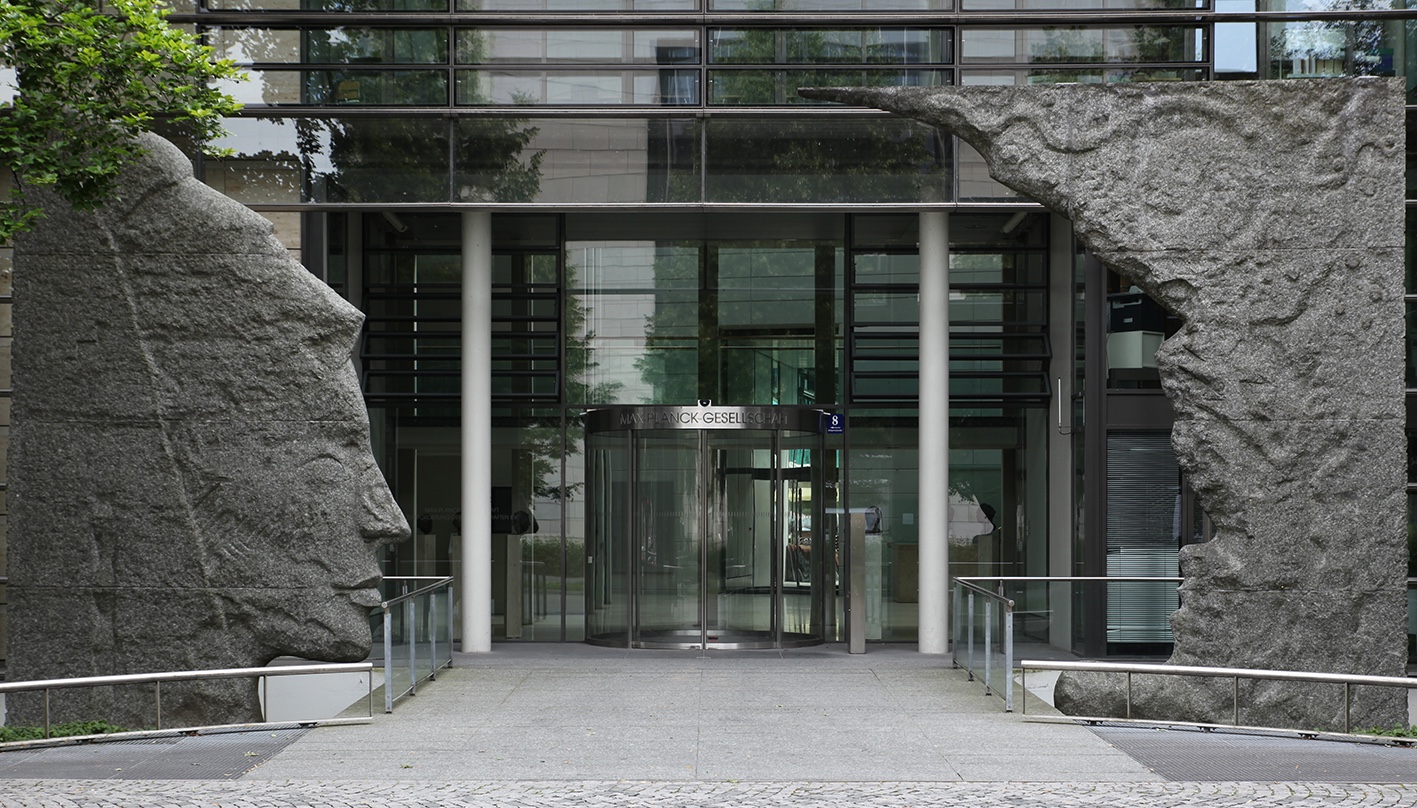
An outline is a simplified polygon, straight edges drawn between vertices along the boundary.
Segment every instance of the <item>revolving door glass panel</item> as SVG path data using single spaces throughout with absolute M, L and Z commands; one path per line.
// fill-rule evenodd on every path
M 635 635 L 661 644 L 698 643 L 702 616 L 702 487 L 700 483 L 700 441 L 698 432 L 651 431 L 633 434 L 632 445 L 636 478 L 630 488 L 633 499 L 630 551 L 635 565 L 635 591 L 632 603 Z
M 812 488 L 821 478 L 821 436 L 812 429 L 754 429 L 748 424 L 815 426 L 817 414 L 756 408 L 671 408 L 708 418 L 709 428 L 624 428 L 625 423 L 658 424 L 652 415 L 665 408 L 617 408 L 592 412 L 587 420 L 588 642 L 607 645 L 672 648 L 711 647 L 774 647 L 820 643 L 825 637 L 824 613 L 820 497 L 812 497 Z M 743 410 L 767 410 L 766 418 L 742 417 Z M 642 422 L 620 417 L 644 415 Z M 724 410 L 729 421 L 714 420 Z

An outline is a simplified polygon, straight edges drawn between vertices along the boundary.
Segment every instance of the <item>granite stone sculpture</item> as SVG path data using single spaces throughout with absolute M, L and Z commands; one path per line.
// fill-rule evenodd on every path
M 944 128 L 979 150 L 997 180 L 1069 218 L 1085 247 L 1183 319 L 1184 325 L 1156 355 L 1163 386 L 1174 407 L 1173 447 L 1215 526 L 1214 540 L 1181 551 L 1181 606 L 1172 619 L 1175 664 L 1403 676 L 1406 662 L 1403 234 L 1405 137 L 1402 85 L 1396 80 L 1362 78 L 1345 80 L 954 88 L 804 89 L 807 97 L 876 107 Z M 1241 722 L 1313 728 L 1343 726 L 1342 687 L 1243 682 Z M 1204 721 L 1230 717 L 1231 682 L 1168 677 L 1137 681 L 1133 715 Z M 1122 690 L 1116 678 L 1071 676 L 1057 688 L 1058 705 L 1072 714 L 1121 714 Z M 1350 718 L 1354 727 L 1406 724 L 1403 692 L 1357 688 Z
M 408 537 L 408 527 L 371 455 L 368 419 L 350 355 L 363 315 L 288 256 L 265 219 L 194 180 L 190 162 L 166 140 L 147 137 L 148 155 L 121 180 L 120 199 L 95 212 L 77 212 L 53 197 L 44 199 L 46 218 L 16 244 L 14 283 L 14 394 L 9 473 L 9 680 L 260 666 L 283 654 L 328 661 L 362 661 L 370 650 L 369 608 L 380 603 L 378 560 L 385 544 Z M 163 724 L 174 726 L 260 720 L 255 679 L 162 688 Z M 153 687 L 57 691 L 53 697 L 53 721 L 103 719 L 133 728 L 155 726 Z M 37 698 L 9 697 L 9 722 L 32 723 L 41 717 Z

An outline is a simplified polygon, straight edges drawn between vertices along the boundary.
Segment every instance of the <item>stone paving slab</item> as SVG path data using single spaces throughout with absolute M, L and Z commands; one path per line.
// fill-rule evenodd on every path
M 1325 741 L 1260 739 L 1264 754 L 1279 763 L 1290 748 L 1309 756 L 1290 774 L 1244 767 L 1261 759 L 1243 738 L 1186 738 L 1167 732 L 1120 733 L 1002 713 L 1002 703 L 940 658 L 881 648 L 861 657 L 819 650 L 810 663 L 786 653 L 721 656 L 539 646 L 507 648 L 491 655 L 459 656 L 458 666 L 371 724 L 313 729 L 236 780 L 179 781 L 157 773 L 144 780 L 32 779 L 55 776 L 16 764 L 0 778 L 0 807 L 93 808 L 100 806 L 332 806 L 624 806 L 757 808 L 771 806 L 969 806 L 1152 808 L 1162 806 L 1417 806 L 1417 784 L 1406 783 L 1415 767 L 1402 756 Z M 1181 752 L 1199 767 L 1188 774 L 1175 768 Z M 1030 698 L 1029 714 L 1052 710 Z M 1332 771 L 1344 756 L 1353 757 L 1344 773 Z M 1215 782 L 1220 763 L 1232 782 Z
M 1120 726 L 1094 727 L 1093 732 L 1171 781 L 1304 780 L 1310 781 L 1408 783 L 1417 784 L 1417 749 L 1405 746 L 1389 746 L 1373 743 L 1355 743 L 1233 732 L 1204 732 L 1193 729 L 1157 729 Z
M 8 781 L 0 784 L 0 806 L 19 808 L 108 808 L 115 806 L 178 808 L 219 805 L 228 808 L 348 808 L 397 805 L 403 808 L 497 808 L 613 805 L 617 808 L 770 808 L 785 806 L 809 808 L 920 808 L 957 805 L 972 808 L 1089 808 L 1096 806 L 1135 808 L 1170 808 L 1174 806 L 1324 808 L 1339 806 L 1411 806 L 1417 803 L 1417 785 L 1350 785 L 1319 783 L 930 783 L 908 782 L 862 783 L 758 781 L 746 782 L 576 781 L 457 781 L 437 783 L 398 781 L 319 780 L 275 782 L 243 781 L 70 781 Z
M 832 646 L 804 655 L 798 651 L 759 653 L 643 652 L 543 645 L 507 647 L 486 655 L 458 655 L 456 666 L 370 725 L 318 728 L 244 777 L 270 781 L 340 778 L 431 781 L 502 780 L 852 781 L 1067 780 L 1156 781 L 1165 779 L 1080 725 L 1036 723 L 1002 711 L 1002 701 L 941 658 L 889 647 L 854 656 Z

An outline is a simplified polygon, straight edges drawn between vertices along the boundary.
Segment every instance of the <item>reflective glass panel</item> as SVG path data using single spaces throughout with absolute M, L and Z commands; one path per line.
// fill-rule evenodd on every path
M 921 494 L 918 490 L 918 420 L 915 410 L 873 411 L 855 410 L 848 425 L 851 432 L 846 498 L 851 514 L 862 514 L 865 522 L 866 586 L 865 598 L 867 640 L 914 640 L 918 625 L 919 575 L 918 550 L 920 526 L 916 517 Z
M 365 28 L 331 28 L 305 30 L 305 62 L 315 64 L 445 64 L 448 60 L 448 39 L 446 29 L 387 29 Z
M 961 63 L 1141 63 L 1194 62 L 1204 60 L 1204 29 L 1190 27 L 1137 26 L 1128 28 L 1064 28 L 998 29 L 968 28 L 961 32 Z
M 949 10 L 952 6 L 951 0 L 774 0 L 768 3 L 761 0 L 709 0 L 710 10 L 715 11 L 769 12 L 776 11 L 823 11 L 827 12 L 872 11 L 920 11 Z
M 699 161 L 699 124 L 691 119 L 598 118 L 594 119 L 489 117 L 460 119 L 453 124 L 460 146 L 457 156 L 456 198 L 557 203 L 615 203 L 696 201 L 700 198 Z
M 1128 69 L 1095 68 L 1032 68 L 1016 69 L 961 70 L 960 83 L 967 86 L 1017 86 L 1068 83 L 1111 84 L 1150 81 L 1205 81 L 1209 71 L 1204 68 L 1150 68 Z
M 559 410 L 495 411 L 492 441 L 492 564 L 494 636 L 507 639 L 560 640 L 561 632 L 563 558 L 561 536 L 562 518 L 561 505 L 563 445 Z M 580 462 L 579 458 L 567 458 L 567 462 Z
M 319 105 L 428 106 L 445 106 L 448 102 L 447 73 L 441 70 L 361 70 L 340 69 L 301 71 L 305 93 L 299 103 Z
M 1209 6 L 1209 0 L 962 0 L 962 9 L 968 11 L 1051 11 L 1074 10 L 1154 10 L 1161 11 L 1200 8 Z
M 585 635 L 587 639 L 628 643 L 630 620 L 630 561 L 625 539 L 632 532 L 629 447 L 628 436 L 621 433 L 587 434 L 583 474 L 586 488 L 583 507 L 585 540 L 583 566 L 585 601 Z
M 693 11 L 698 9 L 700 0 L 457 0 L 456 10 L 462 12 L 565 12 L 598 11 L 632 11 L 655 12 Z
M 659 65 L 664 64 L 697 64 L 699 60 L 699 31 L 694 29 L 651 30 L 582 27 L 574 29 L 553 28 L 531 29 L 460 29 L 456 32 L 458 64 L 505 64 L 558 63 Z
M 706 202 L 870 202 L 944 200 L 947 184 L 948 142 L 932 128 L 899 119 L 829 118 L 736 118 L 710 119 L 707 125 Z
M 297 138 L 299 127 L 291 121 L 238 118 L 223 121 L 229 133 L 216 141 L 215 145 L 234 149 L 236 153 L 226 157 L 207 157 L 200 162 L 203 182 L 236 200 L 248 204 L 293 204 L 304 201 L 304 173 Z
M 1263 25 L 1267 35 L 1261 40 L 1268 42 L 1268 78 L 1302 78 L 1360 76 L 1397 76 L 1396 53 L 1406 40 L 1402 21 L 1319 21 Z
M 699 74 L 697 70 L 687 70 L 506 69 L 502 70 L 458 70 L 457 75 L 457 104 L 462 105 L 569 105 L 602 106 L 638 105 L 657 106 L 695 105 L 699 103 Z
M 828 105 L 832 102 L 805 99 L 796 93 L 799 87 L 907 86 L 943 86 L 951 83 L 951 70 L 876 70 L 816 68 L 808 70 L 713 70 L 708 73 L 710 89 L 709 104 L 724 106 L 742 105 L 759 106 L 802 104 Z
M 446 121 L 425 118 L 375 119 L 300 119 L 291 123 L 300 131 L 302 146 L 316 146 L 314 169 L 307 174 L 306 199 L 313 202 L 420 202 L 445 201 L 449 199 L 448 128 Z
M 701 580 L 706 537 L 703 533 L 699 433 L 695 431 L 637 433 L 634 437 L 636 477 L 632 496 L 633 543 L 629 551 L 637 556 L 638 574 L 634 612 L 636 641 L 661 643 L 700 642 L 700 627 L 718 630 L 718 621 L 704 612 L 706 581 Z M 709 559 L 710 570 L 720 571 L 721 554 Z M 721 591 L 718 579 L 711 585 L 715 596 Z
M 761 65 L 766 64 L 948 64 L 951 60 L 951 28 L 796 29 L 753 29 L 711 29 L 709 33 L 709 64 Z
M 919 281 L 919 261 L 918 254 L 866 253 L 857 253 L 854 258 L 855 275 L 856 283 L 861 284 L 917 285 Z
M 1407 302 L 1406 307 L 1406 388 L 1417 389 L 1417 302 Z
M 244 11 L 249 10 L 335 12 L 444 12 L 449 10 L 448 0 L 206 0 L 203 7 L 216 11 Z
M 589 535 L 591 527 L 589 517 L 593 510 L 589 502 L 590 498 L 604 493 L 595 491 L 588 474 L 593 462 L 590 446 L 582 426 L 580 413 L 574 409 L 566 412 L 566 477 L 562 490 L 551 492 L 557 499 L 561 508 L 564 540 L 562 584 L 565 588 L 564 607 L 565 632 L 564 639 L 569 642 L 584 641 L 586 637 L 591 590 Z
M 229 59 L 241 64 L 260 63 L 300 63 L 302 56 L 302 32 L 289 29 L 285 30 L 264 28 L 214 27 L 206 30 L 207 42 L 214 48 L 214 58 Z
M 582 371 L 581 387 L 589 397 L 586 404 L 645 403 L 690 403 L 698 401 L 700 246 L 693 244 L 658 243 L 652 240 L 612 242 L 569 241 L 566 246 L 568 286 L 584 316 L 572 336 L 586 344 L 590 357 Z

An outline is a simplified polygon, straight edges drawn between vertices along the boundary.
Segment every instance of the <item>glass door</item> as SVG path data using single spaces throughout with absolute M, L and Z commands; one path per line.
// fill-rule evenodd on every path
M 786 421 L 784 415 L 767 409 L 713 408 L 599 411 L 587 424 L 610 423 L 607 431 L 587 430 L 587 641 L 598 644 L 666 648 L 762 648 L 820 643 L 825 640 L 825 595 L 836 591 L 834 558 L 825 534 L 821 434 L 804 430 L 747 428 L 743 425 Z M 710 428 L 633 428 L 667 423 L 708 424 Z M 815 424 L 809 415 L 797 413 L 797 422 Z
M 771 432 L 749 430 L 726 432 L 704 432 L 709 478 L 707 548 L 708 562 L 705 568 L 705 643 L 773 645 L 777 623 L 776 601 L 780 596 L 780 574 L 777 568 L 782 526 L 779 497 L 775 483 L 779 476 L 772 447 L 776 434 Z
M 636 481 L 632 488 L 632 561 L 636 567 L 633 612 L 634 645 L 651 644 L 661 646 L 697 645 L 703 643 L 703 504 L 700 433 L 684 431 L 646 431 L 633 434 Z

